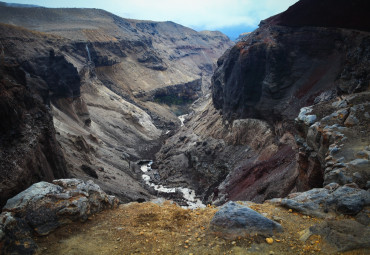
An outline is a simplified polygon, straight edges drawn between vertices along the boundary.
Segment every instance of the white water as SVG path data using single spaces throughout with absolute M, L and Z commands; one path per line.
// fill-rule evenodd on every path
M 89 63 L 90 61 L 91 63 L 91 58 L 88 46 L 86 43 L 86 50 L 88 54 Z
M 142 176 L 143 179 L 147 185 L 152 187 L 157 191 L 165 193 L 175 193 L 176 191 L 180 191 L 183 195 L 184 200 L 185 200 L 188 205 L 189 206 L 181 206 L 184 208 L 193 209 L 206 207 L 202 202 L 200 199 L 196 198 L 196 195 L 194 190 L 187 188 L 180 187 L 174 188 L 168 188 L 162 185 L 158 185 L 151 182 L 151 178 L 148 174 L 144 174 L 146 173 L 151 170 L 151 166 L 153 162 L 149 162 L 148 164 L 145 164 L 141 166 L 141 171 L 144 173 Z
M 188 114 L 186 114 L 182 115 L 178 116 L 178 117 L 181 122 L 181 127 L 184 126 L 184 122 L 186 117 Z

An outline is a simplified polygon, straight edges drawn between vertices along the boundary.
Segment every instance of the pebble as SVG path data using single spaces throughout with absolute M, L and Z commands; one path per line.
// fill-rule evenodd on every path
M 115 240 L 119 241 L 122 239 L 118 238 Z
M 274 240 L 272 239 L 274 238 L 266 238 L 266 242 L 269 244 L 272 244 Z
M 235 245 L 237 243 L 234 241 L 232 241 L 232 244 Z
M 275 253 L 273 251 L 269 251 L 269 255 L 274 255 Z

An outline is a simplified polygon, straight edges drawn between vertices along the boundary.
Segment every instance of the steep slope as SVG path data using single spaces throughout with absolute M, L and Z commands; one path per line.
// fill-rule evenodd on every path
M 167 185 L 190 185 L 208 202 L 221 203 L 228 200 L 250 200 L 259 202 L 276 197 L 283 197 L 294 191 L 303 191 L 332 182 L 343 184 L 353 182 L 364 188 L 368 187 L 352 174 L 362 176 L 366 182 L 369 178 L 358 165 L 347 163 L 355 159 L 356 152 L 364 151 L 369 143 L 368 117 L 358 115 L 354 125 L 345 126 L 351 105 L 354 109 L 364 109 L 364 115 L 369 99 L 368 91 L 369 87 L 369 45 L 370 35 L 365 26 L 369 23 L 368 17 L 361 15 L 368 5 L 363 1 L 348 2 L 339 0 L 339 7 L 346 11 L 333 11 L 331 6 L 336 6 L 337 1 L 300 1 L 285 12 L 261 22 L 261 26 L 230 49 L 218 60 L 218 66 L 212 79 L 212 100 L 198 108 L 185 122 L 185 127 L 178 133 L 169 139 L 157 155 L 157 166 L 162 182 Z M 318 124 L 316 131 L 312 130 L 307 133 L 307 128 L 323 117 L 323 123 L 334 116 L 338 116 L 338 122 L 328 122 L 327 126 L 337 124 L 339 129 L 346 127 L 346 139 L 351 136 L 351 142 L 340 145 L 337 129 L 321 132 L 327 128 L 324 124 Z M 333 146 L 348 146 L 346 155 L 340 153 L 344 158 L 338 157 L 328 164 L 333 167 L 325 171 Z M 336 14 L 336 22 L 327 23 L 320 19 L 326 15 L 311 16 L 305 20 L 310 13 L 327 13 L 331 22 Z M 295 120 L 299 114 L 301 107 L 317 104 L 316 110 L 311 115 L 310 110 L 304 108 L 299 120 Z M 345 173 L 338 169 L 340 162 L 348 166 Z M 346 24 L 346 17 L 355 17 L 360 12 L 360 19 L 355 18 Z M 368 165 L 368 156 L 365 156 L 364 167 Z M 341 108 L 346 108 L 345 114 L 340 115 Z M 343 96 L 347 94 L 354 94 L 355 98 Z M 357 132 L 361 133 L 361 138 L 355 138 Z M 349 126 L 360 125 L 357 129 Z M 341 8 L 349 4 L 350 8 Z M 358 28 L 365 28 L 359 32 Z
M 0 47 L 5 65 L 12 63 L 26 75 L 25 85 L 31 90 L 31 94 L 51 109 L 57 139 L 63 151 L 66 162 L 64 166 L 70 175 L 84 179 L 93 178 L 103 189 L 120 197 L 122 201 L 145 200 L 151 197 L 142 184 L 136 160 L 151 158 L 161 145 L 161 141 L 165 134 L 179 126 L 180 122 L 174 112 L 181 113 L 188 110 L 189 104 L 200 96 L 203 90 L 209 89 L 210 77 L 215 60 L 232 44 L 227 37 L 217 32 L 198 32 L 171 22 L 159 22 L 127 20 L 101 10 L 91 9 L 61 9 L 0 7 L 0 21 L 11 25 L 1 25 Z M 33 182 L 18 188 L 17 193 Z M 13 25 L 22 26 L 36 31 L 27 30 Z M 163 98 L 174 99 L 169 104 Z

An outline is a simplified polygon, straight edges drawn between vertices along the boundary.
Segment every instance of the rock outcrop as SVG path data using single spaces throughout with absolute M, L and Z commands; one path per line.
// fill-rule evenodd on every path
M 110 196 L 103 192 L 100 187 L 90 180 L 86 182 L 76 179 L 60 179 L 52 181 L 54 183 L 42 182 L 36 183 L 24 191 L 7 201 L 0 216 L 0 242 L 1 252 L 5 254 L 33 254 L 37 247 L 33 239 L 33 235 L 46 235 L 57 228 L 73 221 L 86 221 L 89 216 L 106 209 L 112 209 L 118 207 L 119 200 L 115 196 Z
M 315 217 L 330 218 L 333 214 L 356 215 L 370 205 L 370 192 L 360 189 L 347 186 L 340 186 L 336 183 L 332 183 L 324 188 L 317 188 L 301 193 L 291 193 L 288 197 L 281 200 L 281 205 L 291 208 L 301 213 Z
M 318 180 L 325 185 L 334 182 L 341 185 L 354 183 L 357 186 L 363 189 L 367 189 L 370 176 L 368 171 L 369 167 L 369 124 L 370 118 L 366 115 L 369 110 L 369 92 L 363 92 L 347 96 L 343 96 L 338 100 L 332 100 L 328 102 L 321 102 L 310 107 L 302 108 L 297 120 L 297 129 L 299 133 L 296 138 L 299 149 L 299 170 L 298 185 L 307 189 L 307 184 L 312 183 Z

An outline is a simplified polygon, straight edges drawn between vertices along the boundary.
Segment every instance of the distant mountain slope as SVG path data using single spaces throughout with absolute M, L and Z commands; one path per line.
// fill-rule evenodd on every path
M 29 4 L 25 4 L 11 3 L 1 2 L 0 0 L 0 6 L 15 7 L 30 8 L 37 7 L 41 7 L 41 6 Z

